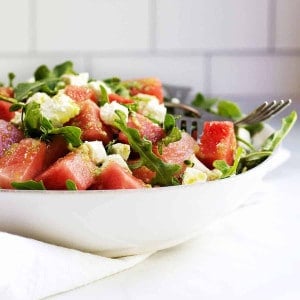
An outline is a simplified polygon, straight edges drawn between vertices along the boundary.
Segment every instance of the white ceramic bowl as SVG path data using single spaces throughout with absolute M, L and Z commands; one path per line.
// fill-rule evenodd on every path
M 96 252 L 109 257 L 113 257 L 155 251 L 173 246 L 189 239 L 200 233 L 212 222 L 241 205 L 255 190 L 263 176 L 272 168 L 272 161 L 280 151 L 279 150 L 259 166 L 243 174 L 231 178 L 199 184 L 161 188 L 130 190 L 96 191 L 24 191 L 0 190 L 0 230 L 63 246 L 90 252 Z M 268 126 L 263 132 L 258 135 L 256 140 L 260 141 L 271 132 Z

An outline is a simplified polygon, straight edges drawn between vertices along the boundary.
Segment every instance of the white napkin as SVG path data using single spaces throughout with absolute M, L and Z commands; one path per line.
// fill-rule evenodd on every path
M 39 299 L 52 295 L 73 289 L 130 268 L 147 258 L 151 253 L 147 254 L 131 256 L 115 259 L 106 258 L 96 255 L 56 246 L 11 234 L 0 232 L 0 299 L 11 300 L 20 299 L 24 300 Z

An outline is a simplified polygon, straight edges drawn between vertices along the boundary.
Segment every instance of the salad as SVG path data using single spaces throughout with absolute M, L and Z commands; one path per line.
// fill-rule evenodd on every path
M 192 136 L 176 126 L 176 117 L 169 112 L 163 103 L 173 100 L 164 98 L 162 82 L 156 78 L 145 78 L 133 80 L 122 80 L 116 77 L 101 80 L 90 78 L 89 73 L 78 73 L 74 71 L 72 62 L 67 61 L 51 69 L 44 65 L 37 68 L 31 80 L 14 85 L 15 74 L 8 73 L 8 84 L 0 84 L 0 189 L 65 190 L 88 190 L 148 188 L 199 183 L 214 180 L 219 180 L 245 172 L 263 162 L 276 148 L 292 127 L 298 117 L 294 110 L 283 119 L 281 128 L 268 137 L 258 149 L 253 143 L 252 137 L 264 127 L 261 123 L 249 126 L 236 126 L 232 122 L 242 116 L 240 108 L 234 102 L 216 99 L 208 99 L 198 93 L 191 104 L 212 113 L 226 117 L 233 121 L 208 121 L 204 125 L 203 132 Z

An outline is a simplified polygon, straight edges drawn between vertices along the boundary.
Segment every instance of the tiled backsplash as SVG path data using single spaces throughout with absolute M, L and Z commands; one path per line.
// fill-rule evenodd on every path
M 87 70 L 95 77 L 103 78 L 113 76 L 128 78 L 146 76 L 159 76 L 164 82 L 179 85 L 190 85 L 194 91 L 201 91 L 207 95 L 219 96 L 239 100 L 260 100 L 284 98 L 290 98 L 300 102 L 300 0 L 0 0 L 1 10 L 0 26 L 1 30 L 0 57 L 0 81 L 5 81 L 7 72 L 12 71 L 18 75 L 17 81 L 25 80 L 30 77 L 35 67 L 43 63 L 51 66 L 69 59 L 74 61 L 76 70 L 80 71 Z

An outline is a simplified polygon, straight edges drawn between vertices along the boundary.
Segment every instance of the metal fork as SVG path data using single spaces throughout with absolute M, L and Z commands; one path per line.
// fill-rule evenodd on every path
M 201 130 L 205 121 L 222 120 L 228 120 L 228 119 L 206 112 L 201 112 L 195 108 L 191 106 L 185 104 L 179 103 L 165 102 L 165 106 L 168 108 L 174 108 L 179 109 L 183 112 L 189 113 L 194 115 L 194 117 L 182 116 L 176 119 L 176 125 L 183 130 L 191 134 L 197 132 L 201 132 Z M 266 101 L 251 112 L 245 116 L 238 120 L 234 121 L 234 125 L 249 125 L 262 122 L 274 116 L 283 110 L 287 107 L 292 103 L 291 99 L 287 100 L 283 100 L 277 101 L 275 100 L 271 102 Z

